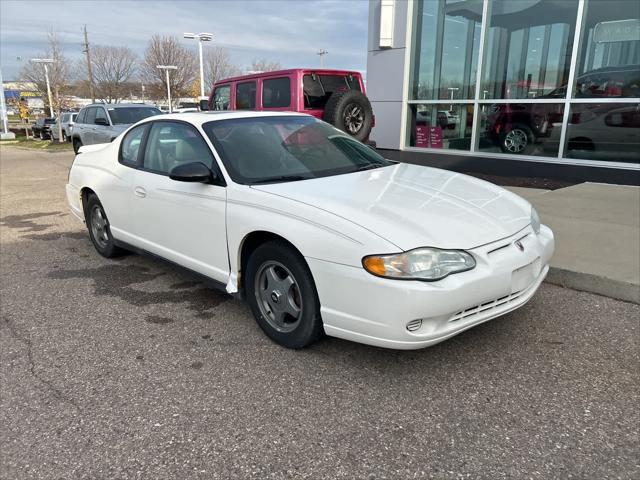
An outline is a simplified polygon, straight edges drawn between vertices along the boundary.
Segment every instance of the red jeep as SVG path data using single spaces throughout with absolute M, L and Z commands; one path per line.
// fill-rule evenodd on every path
M 252 74 L 225 79 L 215 83 L 208 101 L 208 110 L 238 110 L 243 109 L 263 111 L 292 111 L 306 113 L 323 120 L 346 132 L 361 141 L 367 141 L 371 130 L 374 125 L 374 117 L 370 103 L 365 94 L 365 86 L 360 73 L 352 71 L 319 69 L 291 69 Z

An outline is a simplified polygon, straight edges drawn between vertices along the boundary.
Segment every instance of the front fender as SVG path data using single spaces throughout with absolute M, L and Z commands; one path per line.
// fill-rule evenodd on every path
M 269 232 L 284 238 L 296 247 L 304 257 L 361 268 L 362 257 L 375 253 L 394 251 L 398 248 L 381 237 L 343 218 L 312 206 L 243 186 L 234 186 L 227 191 L 227 231 L 231 277 L 228 289 L 234 289 L 240 269 L 240 255 L 244 239 L 250 234 L 257 231 Z

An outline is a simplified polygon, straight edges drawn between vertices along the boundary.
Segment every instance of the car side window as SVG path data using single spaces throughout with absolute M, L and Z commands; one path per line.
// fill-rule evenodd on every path
M 89 124 L 93 124 L 95 123 L 97 107 L 92 107 L 87 110 L 84 120 L 84 123 Z
M 95 108 L 96 112 L 94 123 L 96 123 L 100 119 L 109 124 L 109 121 L 106 114 L 105 110 L 101 107 L 97 107 Z
M 86 109 L 82 109 L 78 114 L 76 118 L 76 123 L 84 123 L 84 119 L 86 114 Z
M 196 129 L 190 125 L 181 122 L 159 121 L 153 123 L 147 140 L 144 158 L 144 169 L 154 172 L 167 175 L 177 166 L 194 162 L 201 162 L 211 169 L 214 169 L 214 159 L 209 147 Z
M 218 87 L 214 90 L 213 105 L 213 110 L 228 110 L 230 107 L 230 85 L 226 85 Z
M 140 148 L 145 133 L 149 125 L 145 124 L 136 127 L 129 131 L 125 136 L 121 144 L 119 161 L 124 165 L 132 167 L 137 167 L 139 158 Z
M 236 109 L 254 109 L 256 104 L 256 84 L 255 80 L 250 82 L 238 83 L 236 87 Z
M 267 79 L 263 81 L 262 100 L 262 104 L 264 108 L 280 108 L 289 107 L 291 102 L 291 89 L 290 80 L 287 76 L 281 78 Z

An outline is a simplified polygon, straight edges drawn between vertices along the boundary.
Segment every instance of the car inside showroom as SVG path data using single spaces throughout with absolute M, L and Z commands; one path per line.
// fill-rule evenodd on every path
M 615 169 L 621 173 L 640 170 L 640 7 L 636 2 L 620 0 L 446 0 L 423 2 L 397 2 L 382 0 L 370 4 L 369 20 L 368 91 L 376 116 L 376 127 L 371 135 L 379 148 L 426 154 L 414 156 L 437 162 L 447 154 L 480 164 L 490 159 L 560 167 L 569 165 L 594 172 Z

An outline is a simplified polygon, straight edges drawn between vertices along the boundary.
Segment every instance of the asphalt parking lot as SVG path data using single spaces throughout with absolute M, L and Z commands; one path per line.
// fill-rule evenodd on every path
M 232 478 L 389 479 L 420 478 L 585 478 L 639 478 L 638 406 L 640 306 L 545 284 L 528 306 L 429 349 L 406 352 L 389 351 L 329 338 L 307 350 L 293 351 L 276 346 L 261 333 L 245 304 L 205 286 L 186 272 L 153 259 L 131 254 L 113 262 L 95 253 L 83 226 L 68 213 L 63 189 L 73 155 L 0 148 L 1 317 L 0 338 L 0 479 Z

